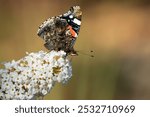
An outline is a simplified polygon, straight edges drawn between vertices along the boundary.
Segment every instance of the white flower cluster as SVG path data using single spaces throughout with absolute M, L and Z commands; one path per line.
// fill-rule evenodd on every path
M 72 74 L 72 68 L 70 64 L 70 62 L 66 57 L 66 53 L 63 51 L 57 51 L 59 52 L 54 51 L 48 52 L 40 51 L 36 53 L 31 53 L 26 56 L 18 61 L 14 61 L 14 60 L 10 62 L 4 63 L 5 68 L 0 70 L 0 99 L 7 99 L 26 100 L 35 99 L 35 97 L 45 96 L 46 94 L 50 92 L 55 82 L 58 82 L 65 83 L 71 78 Z

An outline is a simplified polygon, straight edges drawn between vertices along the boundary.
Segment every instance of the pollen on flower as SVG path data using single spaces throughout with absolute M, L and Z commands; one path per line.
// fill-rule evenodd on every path
M 61 67 L 58 66 L 56 67 L 51 68 L 53 69 L 53 73 L 55 74 L 59 74 L 61 71 Z
M 49 93 L 53 87 L 56 81 L 57 82 L 66 83 L 71 78 L 72 74 L 72 68 L 70 62 L 66 57 L 66 53 L 63 51 L 57 51 L 59 52 L 53 51 L 49 52 L 39 51 L 40 52 L 32 53 L 27 53 L 27 56 L 17 61 L 11 60 L 13 61 L 4 63 L 4 68 L 0 70 L 0 99 L 6 100 L 4 99 L 23 100 L 27 100 L 34 99 L 41 96 L 42 97 Z
M 54 56 L 53 58 L 56 60 L 57 60 L 61 57 L 59 56 Z

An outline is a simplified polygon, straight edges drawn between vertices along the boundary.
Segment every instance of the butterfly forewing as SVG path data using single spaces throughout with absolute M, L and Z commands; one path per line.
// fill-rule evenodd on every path
M 79 6 L 73 6 L 69 11 L 61 15 L 54 17 L 52 17 L 43 22 L 39 28 L 37 33 L 39 37 L 41 37 L 45 42 L 44 46 L 49 50 L 55 50 L 57 51 L 62 50 L 66 52 L 67 54 L 76 55 L 77 55 L 77 53 L 74 49 L 74 46 L 76 39 L 78 36 L 81 24 L 81 20 L 82 14 L 81 10 Z

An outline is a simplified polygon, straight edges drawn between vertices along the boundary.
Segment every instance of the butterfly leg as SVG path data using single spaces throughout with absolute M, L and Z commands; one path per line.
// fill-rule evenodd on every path
M 75 51 L 73 47 L 75 43 L 76 39 L 77 38 L 72 38 L 70 46 L 70 52 L 72 56 L 77 56 L 78 55 L 76 51 Z

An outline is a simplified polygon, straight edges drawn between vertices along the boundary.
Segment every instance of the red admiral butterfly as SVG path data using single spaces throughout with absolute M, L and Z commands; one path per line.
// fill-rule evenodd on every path
M 80 29 L 81 24 L 81 20 L 82 14 L 81 10 L 79 6 L 72 6 L 69 11 L 66 13 L 65 14 L 54 17 L 52 17 L 48 19 L 44 22 L 42 24 L 39 28 L 37 33 L 39 37 L 43 38 L 43 39 L 45 42 L 44 46 L 49 50 L 54 50 L 58 51 L 62 50 L 66 52 L 68 56 L 68 54 L 73 55 L 77 55 L 77 53 L 74 49 L 73 47 L 74 45 Z

